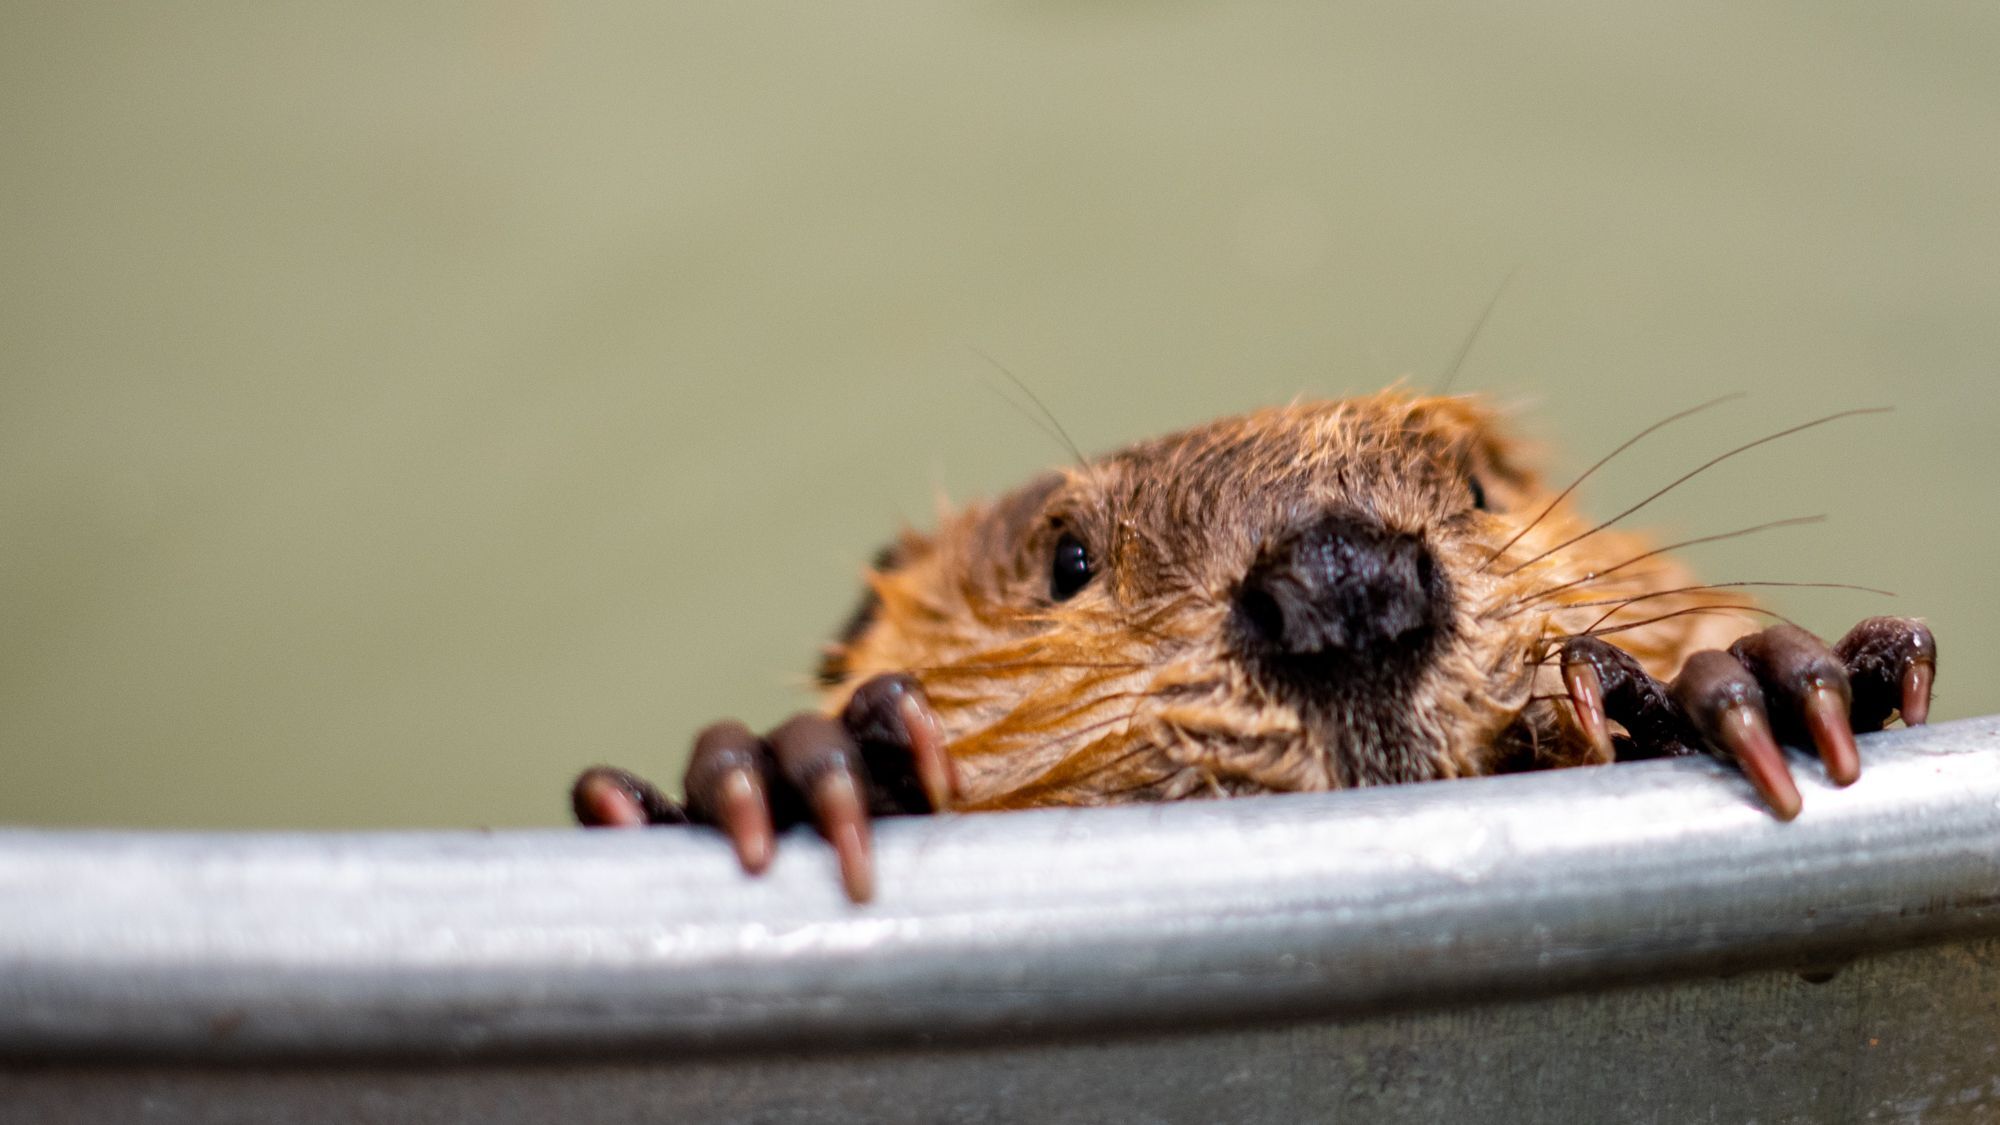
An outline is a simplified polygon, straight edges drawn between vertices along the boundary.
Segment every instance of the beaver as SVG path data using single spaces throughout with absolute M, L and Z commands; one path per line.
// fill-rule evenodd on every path
M 867 572 L 865 600 L 821 660 L 824 705 L 760 736 L 730 720 L 697 736 L 678 803 L 632 772 L 597 766 L 577 778 L 571 805 L 583 825 L 705 824 L 723 829 L 750 873 L 770 863 L 779 827 L 811 820 L 836 848 L 849 897 L 870 897 L 869 816 L 1169 800 L 1414 782 L 1704 752 L 1737 764 L 1770 812 L 1789 821 L 1802 802 L 1778 743 L 1815 746 L 1832 782 L 1850 784 L 1861 770 L 1853 732 L 1925 721 L 1937 657 L 1933 634 L 1914 618 L 1870 617 L 1832 645 L 1787 622 L 1741 636 L 1747 583 L 1701 585 L 1671 553 L 1672 548 L 1624 531 L 1584 518 L 1570 501 L 1577 484 L 1551 492 L 1496 409 L 1475 396 L 1424 395 L 1394 389 L 1369 396 L 1293 404 L 1218 420 L 1046 474 L 999 498 L 946 515 L 929 535 L 905 530 Z M 1651 426 L 1622 449 L 1693 410 Z

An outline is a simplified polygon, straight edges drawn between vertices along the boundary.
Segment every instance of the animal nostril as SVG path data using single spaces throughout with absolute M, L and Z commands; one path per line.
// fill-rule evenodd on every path
M 1266 655 L 1292 657 L 1381 655 L 1416 644 L 1439 621 L 1439 593 L 1435 559 L 1419 538 L 1388 530 L 1372 520 L 1339 513 L 1269 543 L 1237 589 L 1234 611 L 1240 633 L 1251 648 Z
M 1246 585 L 1238 594 L 1237 609 L 1253 634 L 1262 642 L 1273 647 L 1280 647 L 1284 644 L 1285 624 L 1284 614 L 1275 596 L 1269 591 L 1259 586 Z

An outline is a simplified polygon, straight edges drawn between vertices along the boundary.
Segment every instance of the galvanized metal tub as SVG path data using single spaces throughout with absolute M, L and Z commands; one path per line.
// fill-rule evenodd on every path
M 1589 1120 L 1684 1121 L 1990 1120 L 2000 1116 L 2000 717 L 1867 737 L 1863 781 L 1837 791 L 1801 760 L 1806 812 L 1790 825 L 1768 818 L 1738 776 L 1696 759 L 1345 793 L 1111 809 L 912 819 L 879 826 L 880 897 L 862 908 L 840 897 L 829 852 L 808 834 L 789 835 L 770 875 L 746 880 L 720 840 L 688 831 L 200 835 L 0 831 L 0 1121 L 27 1121 L 1287 1121 Z

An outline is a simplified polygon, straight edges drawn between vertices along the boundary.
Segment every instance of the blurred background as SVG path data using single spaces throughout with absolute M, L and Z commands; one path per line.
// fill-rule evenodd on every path
M 1731 461 L 1648 510 L 1646 522 L 1682 537 L 1821 511 L 1828 522 L 1699 549 L 1704 576 L 1886 585 L 1900 598 L 1796 590 L 1771 601 L 1828 636 L 1874 611 L 1927 615 L 1945 650 L 1939 718 L 1995 710 L 1996 424 L 2000 399 L 2000 10 L 1987 5 L 1679 4 L 938 3 L 567 5 L 523 1 L 472 5 L 7 4 L 0 28 L 0 823 L 296 827 L 561 824 L 574 771 L 605 759 L 673 778 L 693 728 L 728 713 L 765 726 L 807 703 L 815 653 L 856 599 L 860 565 L 903 522 L 928 525 L 938 491 L 957 499 L 1007 488 L 1065 453 L 999 397 L 989 354 L 1031 385 L 1081 445 L 1094 450 L 1260 404 L 1437 380 L 1508 273 L 1515 273 L 1457 381 L 1514 406 L 1558 473 L 1572 473 L 1657 418 L 1725 391 L 1750 397 L 1658 437 L 1587 486 L 1586 507 L 1607 515 L 1721 449 L 1831 410 L 1889 403 L 1895 414 L 1835 423 Z

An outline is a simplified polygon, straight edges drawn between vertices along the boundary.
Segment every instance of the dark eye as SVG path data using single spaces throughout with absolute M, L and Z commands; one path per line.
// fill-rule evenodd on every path
M 1482 483 L 1477 476 L 1468 476 L 1468 482 L 1474 508 L 1481 511 L 1490 510 L 1488 498 Z
M 1064 532 L 1056 543 L 1051 568 L 1051 596 L 1058 601 L 1069 599 L 1086 585 L 1094 575 L 1094 567 L 1087 549 L 1081 541 L 1069 532 Z

